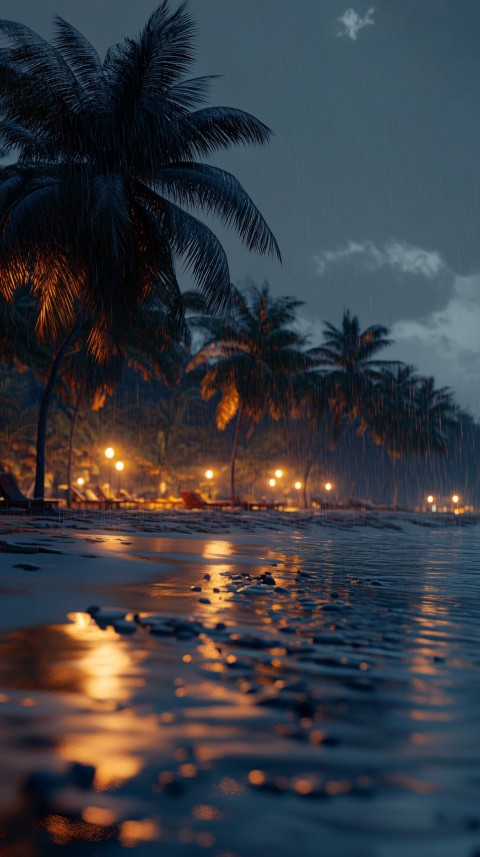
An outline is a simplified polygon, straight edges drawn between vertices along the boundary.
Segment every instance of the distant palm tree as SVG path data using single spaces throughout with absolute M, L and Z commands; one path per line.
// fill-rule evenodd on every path
M 414 390 L 415 422 L 415 431 L 416 435 L 415 454 L 420 457 L 424 457 L 432 452 L 443 455 L 447 454 L 452 427 L 457 425 L 459 417 L 459 408 L 453 401 L 451 391 L 447 388 L 435 389 L 435 384 L 433 376 L 420 379 Z
M 266 144 L 272 132 L 253 115 L 229 107 L 204 107 L 210 78 L 185 78 L 194 60 L 192 19 L 183 4 L 172 13 L 164 0 L 137 38 L 129 38 L 109 49 L 103 62 L 86 38 L 61 18 L 55 18 L 56 36 L 51 44 L 22 24 L 0 20 L 0 33 L 10 45 L 0 52 L 0 152 L 17 154 L 17 163 L 0 168 L 0 293 L 9 300 L 18 286 L 30 281 L 39 309 L 37 332 L 58 345 L 40 414 L 35 495 L 44 496 L 46 414 L 61 360 L 85 322 L 89 324 L 88 348 L 100 363 L 111 353 L 125 355 L 130 345 L 131 320 L 142 309 L 160 304 L 170 310 L 172 330 L 182 319 L 183 308 L 175 267 L 180 260 L 190 270 L 211 311 L 226 309 L 230 304 L 229 271 L 224 249 L 212 231 L 188 209 L 218 216 L 225 225 L 233 227 L 249 250 L 281 256 L 272 233 L 243 187 L 232 174 L 199 160 L 233 145 Z
M 375 359 L 376 353 L 393 343 L 388 337 L 389 329 L 380 325 L 373 325 L 361 331 L 358 316 L 350 316 L 350 311 L 346 310 L 343 315 L 341 329 L 337 328 L 329 322 L 325 322 L 324 334 L 325 338 L 324 344 L 314 349 L 314 353 L 328 370 L 331 406 L 336 423 L 339 429 L 345 416 L 351 423 L 358 419 L 362 423 L 373 383 L 378 380 L 381 367 L 397 361 L 388 361 Z
M 398 482 L 395 462 L 407 456 L 414 455 L 418 447 L 418 430 L 415 398 L 420 379 L 415 373 L 414 367 L 402 364 L 396 367 L 395 372 L 384 368 L 375 387 L 375 395 L 370 407 L 368 422 L 372 438 L 377 445 L 383 445 L 392 463 L 393 481 L 393 505 L 397 505 L 398 497 Z M 392 477 L 388 476 L 384 488 L 385 493 L 388 481 Z
M 232 317 L 225 323 L 212 319 L 204 318 L 199 321 L 214 335 L 193 359 L 189 369 L 208 364 L 201 386 L 202 397 L 207 401 L 220 392 L 220 399 L 216 411 L 216 426 L 223 431 L 235 417 L 236 422 L 230 462 L 230 495 L 233 502 L 236 495 L 235 480 L 235 464 L 242 427 L 245 421 L 249 433 L 267 415 L 276 420 L 295 407 L 295 383 L 299 375 L 316 364 L 305 350 L 306 338 L 292 328 L 296 318 L 296 309 L 303 303 L 291 297 L 271 298 L 268 283 L 259 288 L 254 285 L 244 293 L 233 286 Z

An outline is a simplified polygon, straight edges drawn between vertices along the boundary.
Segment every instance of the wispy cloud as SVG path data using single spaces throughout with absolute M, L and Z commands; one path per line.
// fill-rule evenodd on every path
M 403 274 L 411 274 L 431 279 L 435 278 L 445 271 L 447 267 L 438 252 L 416 247 L 395 239 L 391 239 L 380 247 L 370 240 L 362 243 L 351 241 L 336 250 L 324 250 L 315 256 L 318 274 L 323 275 L 329 266 L 334 266 L 346 263 L 357 265 L 363 269 L 375 271 L 384 268 L 388 268 L 395 272 Z
M 373 15 L 375 11 L 374 7 L 370 7 L 362 18 L 353 8 L 347 9 L 342 16 L 336 20 L 342 25 L 342 28 L 338 34 L 339 37 L 345 36 L 353 40 L 357 40 L 357 36 L 359 31 L 366 26 L 374 24 Z

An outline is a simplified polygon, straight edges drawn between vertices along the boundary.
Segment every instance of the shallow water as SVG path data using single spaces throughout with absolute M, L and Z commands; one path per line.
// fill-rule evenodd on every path
M 138 583 L 96 590 L 92 598 L 125 614 L 155 614 L 154 628 L 176 630 L 171 636 L 156 636 L 143 626 L 127 637 L 90 617 L 76 595 L 64 624 L 15 631 L 0 639 L 0 750 L 4 772 L 0 782 L 0 855 L 115 855 L 133 847 L 140 856 L 213 854 L 217 857 L 258 857 L 271 854 L 334 857 L 472 857 L 480 853 L 480 748 L 478 740 L 480 642 L 479 611 L 480 536 L 476 528 L 432 531 L 413 526 L 400 533 L 369 529 L 274 538 L 275 545 L 217 539 L 100 536 L 103 550 L 138 560 Z M 194 636 L 179 626 L 181 617 L 198 621 Z M 94 551 L 97 537 L 90 535 L 86 546 Z

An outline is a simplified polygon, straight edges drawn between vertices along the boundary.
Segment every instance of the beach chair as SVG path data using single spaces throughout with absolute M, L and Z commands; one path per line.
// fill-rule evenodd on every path
M 117 508 L 126 502 L 124 498 L 115 498 L 109 493 L 100 485 L 96 485 L 96 491 L 98 498 L 103 502 L 109 504 L 111 509 Z M 93 491 L 90 493 L 95 496 Z
M 100 497 L 93 491 L 87 488 L 83 492 L 74 486 L 71 486 L 71 490 L 72 506 L 79 509 L 86 510 L 101 510 L 105 511 L 114 509 L 116 506 L 114 502 L 110 500 L 105 500 Z
M 245 509 L 247 508 L 247 504 L 239 500 L 234 500 L 232 503 L 229 499 L 225 500 L 210 501 L 203 498 L 200 493 L 193 491 L 181 491 L 181 497 L 187 509 L 222 509 L 237 508 Z
M 127 506 L 132 506 L 135 508 L 145 504 L 145 499 L 132 494 L 126 489 L 120 489 L 118 493 L 119 495 L 119 499 L 123 500 L 124 504 Z
M 30 511 L 43 511 L 55 509 L 58 505 L 59 500 L 41 500 L 28 498 L 20 489 L 13 474 L 11 473 L 0 473 L 0 510 L 15 509 Z
M 279 510 L 281 510 L 287 505 L 283 502 L 252 501 L 248 501 L 246 504 L 246 508 L 251 511 Z

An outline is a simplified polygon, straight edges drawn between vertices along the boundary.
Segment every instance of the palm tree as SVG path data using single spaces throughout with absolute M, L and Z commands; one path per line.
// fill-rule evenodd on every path
M 358 419 L 362 421 L 369 394 L 373 383 L 378 380 L 380 368 L 392 362 L 373 358 L 382 349 L 392 344 L 392 340 L 388 339 L 389 329 L 380 325 L 373 325 L 362 331 L 357 315 L 352 317 L 348 309 L 343 313 L 341 329 L 337 328 L 329 322 L 325 322 L 324 334 L 325 340 L 323 345 L 314 349 L 314 352 L 329 372 L 331 403 L 336 421 L 339 427 L 345 416 L 351 423 Z
M 299 375 L 315 365 L 311 356 L 304 350 L 306 338 L 291 328 L 296 318 L 296 309 L 303 303 L 291 297 L 271 298 L 269 287 L 266 283 L 261 287 L 251 286 L 245 293 L 232 286 L 232 316 L 226 323 L 204 317 L 197 322 L 211 330 L 212 337 L 192 360 L 188 369 L 207 363 L 207 368 L 201 384 L 202 397 L 207 401 L 220 392 L 220 400 L 216 409 L 216 426 L 223 431 L 235 417 L 236 421 L 230 460 L 230 495 L 232 503 L 236 496 L 235 481 L 235 464 L 243 423 L 247 424 L 248 435 L 266 415 L 276 420 L 295 407 L 294 386 Z
M 394 372 L 384 368 L 375 387 L 375 397 L 370 407 L 368 422 L 374 442 L 378 445 L 383 445 L 392 463 L 393 473 L 393 505 L 397 505 L 398 495 L 398 482 L 395 463 L 406 456 L 414 454 L 418 444 L 418 431 L 415 398 L 420 379 L 415 373 L 414 367 L 407 365 L 399 365 Z M 389 478 L 388 475 L 384 489 L 385 493 Z
M 378 360 L 375 356 L 380 350 L 393 343 L 388 337 L 389 329 L 381 325 L 373 325 L 362 331 L 358 316 L 350 316 L 350 311 L 346 310 L 343 315 L 341 328 L 337 328 L 329 322 L 325 322 L 324 334 L 325 338 L 324 344 L 313 351 L 328 371 L 328 388 L 334 441 L 338 441 L 345 419 L 350 426 L 356 423 L 357 434 L 364 436 L 368 427 L 367 414 L 369 412 L 375 383 L 378 379 L 381 368 L 397 361 Z M 354 497 L 366 456 L 366 444 L 363 440 L 363 452 L 357 467 L 357 471 L 350 488 L 350 501 Z
M 443 455 L 447 454 L 450 435 L 449 430 L 457 423 L 459 410 L 452 399 L 451 392 L 446 388 L 435 389 L 434 377 L 423 378 L 416 375 L 413 366 L 400 365 L 395 372 L 384 370 L 378 383 L 375 388 L 375 405 L 369 421 L 374 441 L 385 446 L 388 455 L 392 462 L 394 478 L 393 501 L 395 506 L 398 498 L 398 485 L 395 467 L 397 461 L 407 456 L 424 458 L 433 453 Z
M 414 390 L 416 449 L 415 454 L 420 457 L 425 457 L 431 453 L 436 453 L 443 455 L 447 454 L 450 434 L 449 430 L 458 423 L 459 413 L 458 407 L 453 401 L 451 391 L 447 388 L 435 389 L 435 382 L 432 376 L 420 379 Z
M 224 249 L 208 226 L 189 211 L 217 215 L 224 224 L 233 228 L 249 250 L 280 256 L 276 241 L 250 197 L 233 175 L 201 160 L 236 144 L 266 144 L 272 132 L 252 115 L 230 107 L 204 107 L 210 78 L 186 78 L 194 59 L 193 40 L 195 27 L 184 4 L 172 13 L 164 0 L 137 38 L 129 38 L 109 49 L 103 61 L 83 35 L 61 18 L 55 18 L 56 34 L 51 44 L 22 24 L 1 20 L 0 33 L 10 45 L 0 53 L 0 151 L 17 153 L 17 162 L 0 169 L 0 293 L 9 300 L 20 285 L 29 282 L 39 307 L 37 333 L 57 346 L 39 417 L 36 496 L 43 497 L 46 416 L 62 358 L 86 322 L 89 326 L 88 349 L 100 363 L 111 353 L 124 356 L 129 351 L 131 322 L 141 309 L 163 305 L 170 311 L 172 332 L 181 323 L 183 310 L 177 275 L 179 261 L 190 270 L 212 313 L 227 309 L 230 301 L 229 272 Z

